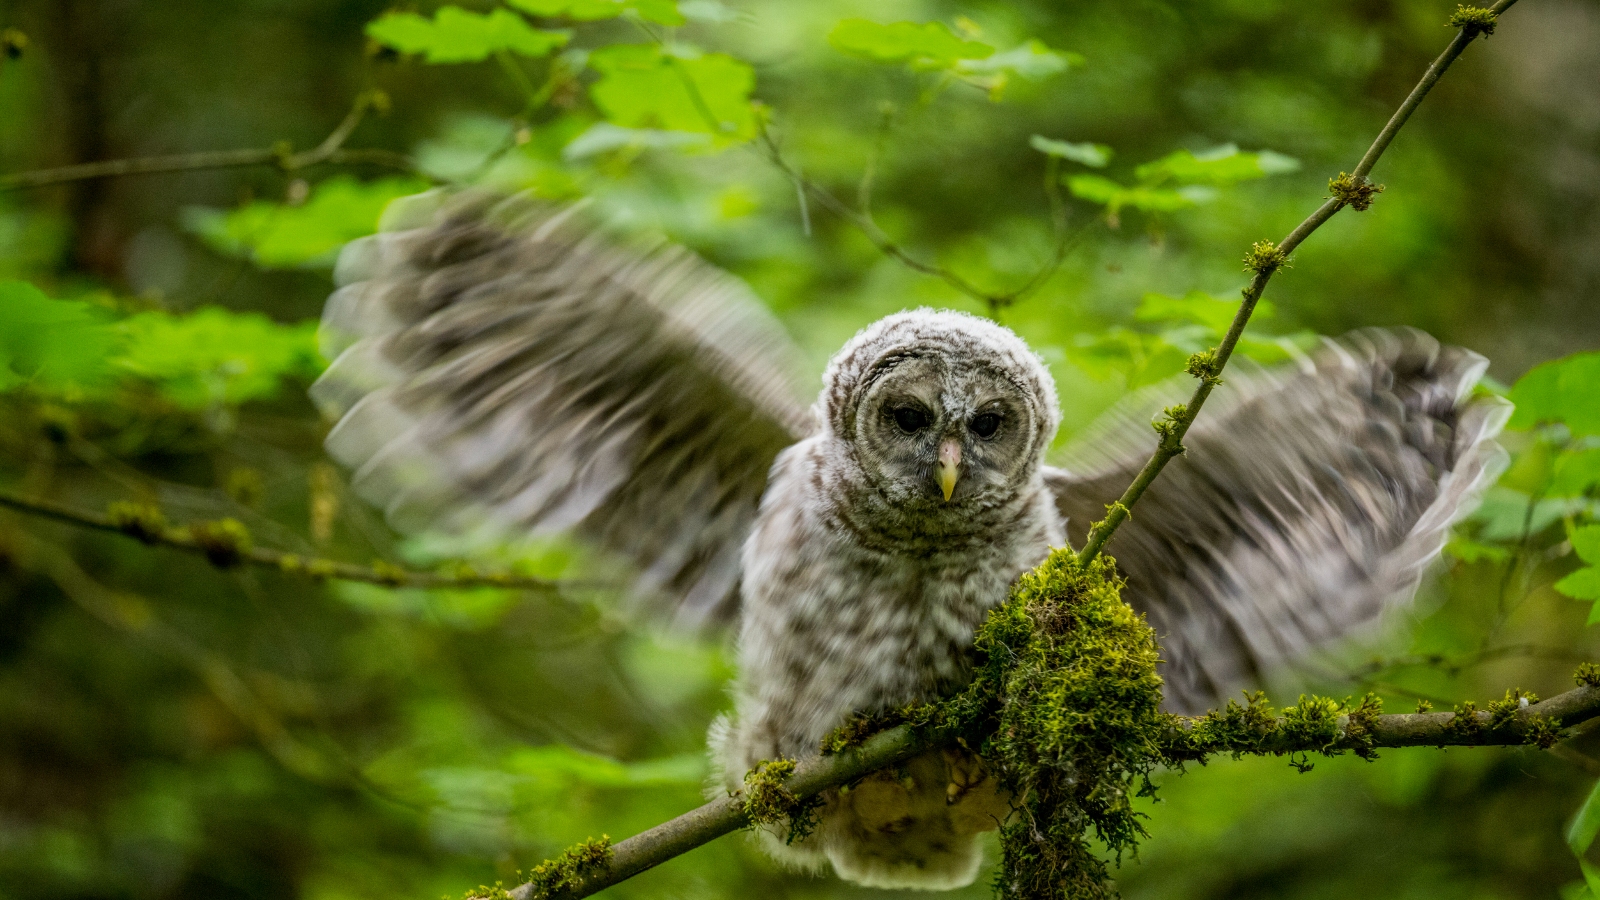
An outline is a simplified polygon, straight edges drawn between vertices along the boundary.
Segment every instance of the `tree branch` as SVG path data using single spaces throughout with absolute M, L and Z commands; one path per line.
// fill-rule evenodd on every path
M 1254 274 L 1244 292 L 1240 307 L 1217 349 L 1191 357 L 1189 371 L 1201 381 L 1186 405 L 1168 409 L 1167 419 L 1155 424 L 1160 437 L 1156 450 L 1119 499 L 1108 507 L 1106 517 L 1093 525 L 1079 553 L 1079 562 L 1086 563 L 1095 557 L 1167 463 L 1183 451 L 1182 439 L 1217 384 L 1267 284 L 1275 272 L 1288 264 L 1288 257 L 1309 235 L 1348 204 L 1364 210 L 1376 188 L 1365 179 L 1404 124 L 1447 69 L 1483 30 L 1468 24 L 1459 28 L 1454 38 L 1396 110 L 1348 178 L 1335 179 L 1344 189 L 1330 185 L 1333 195 L 1277 244 L 1258 242 L 1246 259 Z M 1490 8 L 1497 16 L 1517 0 L 1500 0 Z
M 0 507 L 89 529 L 118 533 L 153 546 L 162 546 L 203 556 L 221 569 L 244 564 L 266 567 L 293 574 L 398 587 L 425 588 L 459 588 L 492 587 L 559 594 L 562 584 L 544 579 L 506 574 L 484 574 L 465 572 L 455 575 L 412 571 L 387 563 L 363 566 L 253 546 L 243 525 L 232 519 L 196 522 L 184 527 L 168 527 L 158 508 L 133 504 L 113 504 L 107 515 L 83 513 L 48 500 L 23 498 L 0 492 Z
M 0 176 L 0 192 L 109 177 L 273 165 L 286 173 L 321 164 L 349 165 L 370 164 L 411 172 L 416 170 L 412 160 L 403 154 L 381 149 L 343 149 L 344 144 L 370 110 L 387 108 L 388 98 L 380 91 L 369 91 L 359 94 L 343 120 L 317 147 L 296 154 L 285 141 L 269 149 L 246 149 L 204 152 L 92 162 Z
M 862 210 L 853 209 L 825 188 L 811 180 L 786 160 L 765 122 L 759 121 L 758 145 L 770 163 L 794 184 L 805 216 L 805 198 L 809 196 L 820 205 L 859 229 L 879 251 L 914 271 L 938 278 L 962 294 L 987 304 L 991 317 L 1038 289 L 1058 268 L 1084 231 L 1061 233 L 1049 261 L 1014 290 L 997 293 L 986 291 L 954 272 L 937 264 L 926 262 L 910 254 L 879 227 L 865 203 L 869 200 L 875 159 L 871 164 L 858 192 L 864 205 Z
M 1565 729 L 1600 717 L 1600 686 L 1586 685 L 1521 709 L 1497 725 L 1491 712 L 1474 712 L 1459 723 L 1454 712 L 1379 715 L 1358 729 L 1350 728 L 1350 716 L 1340 716 L 1335 739 L 1295 737 L 1292 730 L 1275 727 L 1284 720 L 1274 719 L 1267 739 L 1252 738 L 1207 746 L 1205 755 L 1228 753 L 1286 755 L 1425 746 L 1519 746 L 1551 728 Z M 672 858 L 750 824 L 740 793 L 714 801 L 614 845 L 609 861 L 587 873 L 577 885 L 549 895 L 537 893 L 530 882 L 509 892 L 515 900 L 577 900 L 637 875 Z M 802 762 L 785 787 L 801 801 L 849 783 L 876 770 L 901 762 L 935 746 L 937 738 L 912 726 L 903 725 L 876 734 L 855 749 L 836 755 L 814 757 Z M 1200 718 L 1178 717 L 1162 749 L 1175 760 L 1200 758 L 1189 754 L 1185 738 Z

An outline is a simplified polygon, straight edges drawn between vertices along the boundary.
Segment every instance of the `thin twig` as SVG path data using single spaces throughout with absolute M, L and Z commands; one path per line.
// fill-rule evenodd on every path
M 456 575 L 411 571 L 388 563 L 366 566 L 284 552 L 252 545 L 243 526 L 233 520 L 196 522 L 184 527 L 167 527 L 149 514 L 116 520 L 112 516 L 84 513 L 45 499 L 29 499 L 0 492 L 0 507 L 89 529 L 117 533 L 150 544 L 204 556 L 219 568 L 242 564 L 266 567 L 292 574 L 389 586 L 431 589 L 489 587 L 557 593 L 565 585 L 544 579 L 508 574 L 463 573 Z
M 803 202 L 808 196 L 824 208 L 845 220 L 862 232 L 879 251 L 914 271 L 938 278 L 959 292 L 986 304 L 992 314 L 1015 303 L 1038 288 L 1055 272 L 1082 234 L 1064 236 L 1059 240 L 1050 260 L 1015 290 L 997 293 L 984 290 L 951 270 L 922 260 L 909 253 L 880 228 L 871 216 L 852 208 L 825 188 L 808 178 L 786 158 L 763 120 L 758 125 L 758 147 L 769 162 L 794 184 Z
M 1174 408 L 1170 417 L 1159 424 L 1161 436 L 1155 451 L 1118 501 L 1108 506 L 1106 517 L 1093 525 L 1079 553 L 1079 561 L 1086 563 L 1094 558 L 1129 514 L 1132 507 L 1172 458 L 1183 452 L 1182 439 L 1217 384 L 1268 282 L 1276 271 L 1286 263 L 1290 254 L 1313 232 L 1347 204 L 1336 195 L 1328 199 L 1276 245 L 1268 245 L 1269 256 L 1253 252 L 1250 259 L 1255 271 L 1230 327 L 1210 359 L 1189 368 L 1201 380 L 1186 406 Z M 1461 28 L 1385 125 L 1352 173 L 1352 182 L 1359 187 L 1404 124 L 1447 69 L 1479 33 L 1473 28 Z M 1499 0 L 1492 8 L 1497 15 L 1514 4 L 1517 0 Z
M 1458 722 L 1454 712 L 1381 715 L 1359 732 L 1351 733 L 1348 716 L 1338 719 L 1338 736 L 1330 743 L 1321 735 L 1295 737 L 1293 730 L 1276 728 L 1265 742 L 1247 737 L 1237 745 L 1219 745 L 1208 750 L 1219 755 L 1233 752 L 1285 754 L 1427 746 L 1519 746 L 1550 725 L 1562 730 L 1600 717 L 1600 687 L 1584 686 L 1518 710 L 1497 726 L 1489 712 L 1476 712 L 1470 723 Z M 735 794 L 714 801 L 614 845 L 609 862 L 587 874 L 578 886 L 550 896 L 549 900 L 577 900 L 609 887 L 717 838 L 750 825 L 741 794 Z M 785 787 L 801 801 L 849 783 L 869 773 L 903 761 L 932 748 L 934 739 L 906 724 L 875 735 L 854 750 L 837 755 L 813 757 L 801 763 Z M 1185 733 L 1197 720 L 1180 717 L 1164 742 L 1166 751 L 1181 759 Z M 511 892 L 515 900 L 546 900 L 527 883 Z
M 343 120 L 316 148 L 296 153 L 285 143 L 266 149 L 246 149 L 202 152 L 93 162 L 0 176 L 0 192 L 110 177 L 274 165 L 286 173 L 321 164 L 342 165 L 369 164 L 411 172 L 416 171 L 413 161 L 403 154 L 381 149 L 343 149 L 343 145 L 370 110 L 384 102 L 380 93 L 368 91 L 359 95 Z

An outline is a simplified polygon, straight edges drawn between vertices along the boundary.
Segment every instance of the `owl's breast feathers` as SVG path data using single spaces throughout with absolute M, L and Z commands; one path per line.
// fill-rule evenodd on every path
M 837 439 L 821 434 L 780 453 L 744 554 L 741 678 L 736 719 L 722 739 L 719 760 L 731 788 L 748 768 L 766 758 L 813 755 L 822 737 L 854 713 L 872 713 L 942 696 L 969 679 L 972 637 L 986 612 L 1003 601 L 1014 578 L 1043 559 L 1062 533 L 1052 500 L 1038 480 L 1002 506 L 966 513 L 960 528 L 930 521 L 924 530 L 887 510 L 875 516 L 845 464 Z M 886 886 L 949 887 L 970 879 L 977 863 L 974 818 L 993 828 L 994 785 L 975 803 L 951 803 L 950 784 L 961 763 L 937 753 L 911 764 L 885 784 L 865 783 L 860 797 L 829 795 L 818 836 L 781 849 L 771 840 L 773 853 L 793 864 L 813 867 L 827 859 L 850 880 Z

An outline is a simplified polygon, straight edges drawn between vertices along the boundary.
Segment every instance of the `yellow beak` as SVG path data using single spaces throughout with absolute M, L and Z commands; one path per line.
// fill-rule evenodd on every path
M 939 453 L 939 461 L 937 469 L 937 480 L 942 491 L 944 499 L 948 502 L 952 495 L 959 476 L 959 467 L 961 459 L 961 447 L 959 441 L 952 438 L 946 438 L 941 443 Z

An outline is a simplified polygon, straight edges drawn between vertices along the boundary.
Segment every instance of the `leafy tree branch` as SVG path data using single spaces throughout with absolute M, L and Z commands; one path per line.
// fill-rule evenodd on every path
M 403 154 L 378 148 L 346 149 L 344 144 L 370 111 L 386 112 L 389 104 L 388 96 L 380 91 L 366 91 L 357 96 L 350 110 L 330 134 L 314 148 L 296 153 L 287 142 L 280 142 L 271 148 L 212 151 L 92 162 L 0 176 L 0 192 L 110 177 L 272 165 L 287 174 L 317 165 L 373 165 L 410 172 L 416 171 L 413 161 Z
M 1351 173 L 1343 173 L 1330 181 L 1330 197 L 1280 242 L 1258 241 L 1244 260 L 1253 274 L 1236 315 L 1217 348 L 1192 356 L 1187 371 L 1200 381 L 1187 404 L 1171 407 L 1155 426 L 1160 437 L 1156 450 L 1120 498 L 1108 507 L 1106 517 L 1093 525 L 1078 556 L 1081 562 L 1093 560 L 1168 462 L 1183 451 L 1182 440 L 1216 385 L 1267 285 L 1277 271 L 1288 266 L 1290 255 L 1307 237 L 1347 205 L 1363 211 L 1370 205 L 1372 195 L 1384 189 L 1370 184 L 1366 178 L 1404 124 L 1448 68 L 1477 36 L 1492 33 L 1494 20 L 1517 0 L 1501 0 L 1486 10 L 1462 7 L 1450 22 L 1459 29 L 1450 43 L 1432 64 L 1392 116 Z
M 251 564 L 292 574 L 397 587 L 434 589 L 488 587 L 535 591 L 558 596 L 561 585 L 550 580 L 510 574 L 488 574 L 466 571 L 450 574 L 411 571 L 385 562 L 366 566 L 301 555 L 255 546 L 247 529 L 235 519 L 225 519 L 195 522 L 179 527 L 170 526 L 158 508 L 147 504 L 113 503 L 103 516 L 82 512 L 49 500 L 28 499 L 0 492 L 0 507 L 89 529 L 123 534 L 148 545 L 165 547 L 204 556 L 219 569 Z

